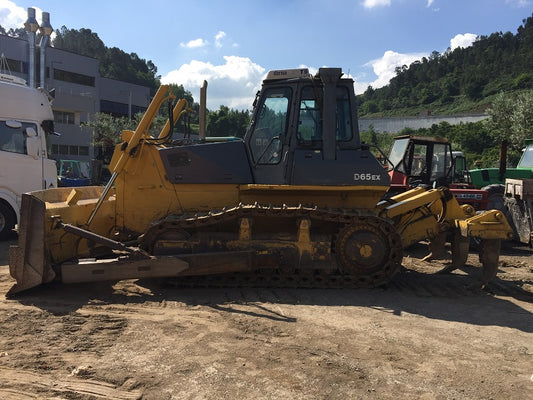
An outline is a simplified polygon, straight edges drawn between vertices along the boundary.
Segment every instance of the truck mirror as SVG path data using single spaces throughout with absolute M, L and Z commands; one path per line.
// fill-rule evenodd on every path
M 28 135 L 26 142 L 27 154 L 33 158 L 38 160 L 39 156 L 40 141 L 38 137 Z
M 29 127 L 27 128 L 26 129 L 26 133 L 27 137 L 36 137 L 37 135 L 37 134 L 34 128 L 30 127 Z

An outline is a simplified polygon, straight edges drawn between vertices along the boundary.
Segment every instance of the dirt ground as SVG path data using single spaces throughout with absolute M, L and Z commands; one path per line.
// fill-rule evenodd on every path
M 403 264 L 405 268 L 385 289 L 273 289 L 259 288 L 185 289 L 155 281 L 129 281 L 77 285 L 49 284 L 7 300 L 5 294 L 14 282 L 8 274 L 7 253 L 10 242 L 2 242 L 0 248 L 0 399 L 404 399 L 527 399 L 533 395 L 533 254 L 529 248 L 504 246 L 497 279 L 488 290 L 470 289 L 481 271 L 476 254 L 470 255 L 466 268 L 449 275 L 434 275 L 448 261 L 422 262 L 425 246 L 419 244 L 408 251 Z

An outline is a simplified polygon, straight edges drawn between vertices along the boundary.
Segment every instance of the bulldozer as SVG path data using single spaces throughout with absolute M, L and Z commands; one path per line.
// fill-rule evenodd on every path
M 367 146 L 360 142 L 352 78 L 344 76 L 341 68 L 321 68 L 314 76 L 306 69 L 275 70 L 268 73 L 256 97 L 250 125 L 244 137 L 207 138 L 201 133 L 198 142 L 172 139 L 172 127 L 189 109 L 185 100 L 176 100 L 166 85 L 160 87 L 135 131 L 122 131 L 122 144 L 117 145 L 110 165 L 111 177 L 107 185 L 50 189 L 24 194 L 18 244 L 10 247 L 10 274 L 17 281 L 10 291 L 10 295 L 57 279 L 65 283 L 159 277 L 187 281 L 204 278 L 211 282 L 231 282 L 238 285 L 343 286 L 375 287 L 388 283 L 401 267 L 404 248 L 424 239 L 435 243 L 433 251 L 444 246 L 443 237 L 451 237 L 453 266 L 459 267 L 466 262 L 469 237 L 482 238 L 483 283 L 488 282 L 495 274 L 498 262 L 500 241 L 513 233 L 500 211 L 495 210 L 477 214 L 471 206 L 459 204 L 446 188 L 427 189 L 417 188 L 384 200 L 390 185 L 389 175 Z M 160 132 L 152 132 L 151 124 L 162 105 L 169 102 L 169 119 Z M 205 120 L 205 99 L 201 105 L 200 120 Z

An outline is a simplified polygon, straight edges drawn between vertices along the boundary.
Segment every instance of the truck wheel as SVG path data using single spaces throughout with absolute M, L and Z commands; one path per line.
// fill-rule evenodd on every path
M 8 206 L 0 202 L 0 240 L 8 240 L 13 233 L 13 230 L 15 226 L 16 220 L 15 214 L 12 209 Z
M 505 186 L 500 184 L 492 184 L 482 188 L 481 190 L 486 190 L 488 194 L 488 203 L 487 208 L 488 210 L 493 209 L 497 209 L 501 211 L 505 211 L 505 207 L 503 199 L 505 190 Z

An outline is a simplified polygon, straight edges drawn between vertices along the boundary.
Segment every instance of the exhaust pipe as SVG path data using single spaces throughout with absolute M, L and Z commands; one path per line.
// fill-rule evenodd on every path
M 200 91 L 200 99 L 199 122 L 199 140 L 201 141 L 205 140 L 206 134 L 206 105 L 207 89 L 208 83 L 204 80 L 203 84 Z
M 39 46 L 40 48 L 40 86 L 45 88 L 45 56 L 46 48 L 50 39 L 50 36 L 53 31 L 53 29 L 50 23 L 50 16 L 48 12 L 42 12 L 42 22 L 39 30 L 42 36 L 41 41 Z
M 33 88 L 35 85 L 35 43 L 36 31 L 38 30 L 39 26 L 35 17 L 35 8 L 27 8 L 28 16 L 28 20 L 24 23 L 25 29 L 28 33 L 29 51 L 29 86 Z

